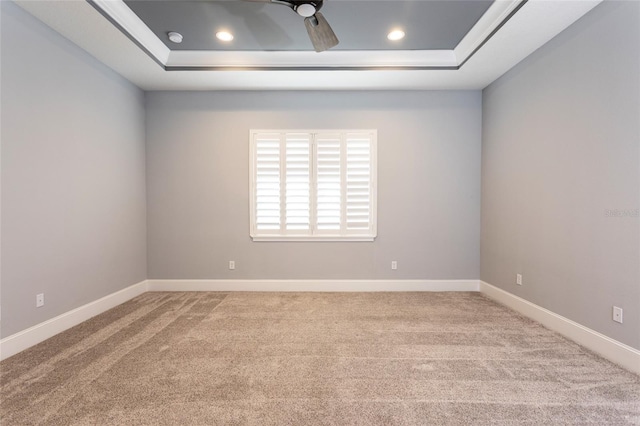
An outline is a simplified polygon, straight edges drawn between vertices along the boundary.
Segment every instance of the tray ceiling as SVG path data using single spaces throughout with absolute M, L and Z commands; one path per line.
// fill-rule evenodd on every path
M 212 50 L 235 51 L 312 50 L 302 19 L 290 9 L 281 5 L 246 1 L 169 1 L 125 0 L 126 4 L 170 50 Z M 491 5 L 492 1 L 478 0 L 415 1 L 399 0 L 327 0 L 321 10 L 340 40 L 340 44 L 331 50 L 417 50 L 454 49 L 462 39 L 478 21 Z M 406 33 L 406 38 L 395 42 L 387 39 L 387 35 L 393 28 L 400 28 Z M 232 32 L 235 38 L 230 42 L 219 41 L 215 36 L 216 32 L 223 29 Z M 174 30 L 185 36 L 181 44 L 170 43 L 167 33 Z
M 320 53 L 312 51 L 301 18 L 284 6 L 236 1 L 197 2 L 157 0 L 132 1 L 112 0 L 67 1 L 63 0 L 35 1 L 23 0 L 16 3 L 141 88 L 147 90 L 418 90 L 445 89 L 482 89 L 597 5 L 602 0 L 500 0 L 494 1 L 472 0 L 468 3 L 456 0 L 428 1 L 421 0 L 407 1 L 328 0 L 322 9 L 341 41 L 339 47 Z M 225 25 L 235 35 L 233 43 L 221 46 L 212 33 Z M 391 44 L 386 38 L 387 32 L 396 27 L 402 28 L 408 36 L 399 43 Z M 183 32 L 185 43 L 178 48 L 167 41 L 167 31 Z

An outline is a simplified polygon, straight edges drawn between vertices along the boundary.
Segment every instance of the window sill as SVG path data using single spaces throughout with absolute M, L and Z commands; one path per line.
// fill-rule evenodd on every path
M 372 242 L 375 240 L 375 236 L 277 236 L 250 236 L 254 242 Z

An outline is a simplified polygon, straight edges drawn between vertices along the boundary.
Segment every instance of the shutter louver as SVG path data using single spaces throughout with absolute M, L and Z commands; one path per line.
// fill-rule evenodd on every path
M 319 134 L 316 139 L 316 179 L 317 183 L 316 196 L 316 200 L 317 212 L 316 217 L 317 229 L 321 231 L 326 231 L 330 230 L 337 231 L 341 230 L 341 190 L 342 186 L 341 171 L 341 142 L 340 135 L 329 135 Z
M 310 230 L 310 202 L 311 198 L 310 187 L 310 176 L 311 170 L 310 166 L 311 142 L 311 138 L 309 134 L 287 134 L 285 143 L 286 149 L 286 157 L 285 166 L 286 180 L 285 191 L 286 191 L 285 200 L 286 230 Z
M 371 141 L 369 135 L 365 134 L 347 134 L 346 141 L 346 230 L 365 230 L 371 228 Z
M 257 230 L 280 230 L 280 224 L 280 139 L 278 134 L 257 134 L 255 142 L 255 177 L 256 181 L 255 186 L 255 201 L 256 205 L 255 214 L 255 226 Z

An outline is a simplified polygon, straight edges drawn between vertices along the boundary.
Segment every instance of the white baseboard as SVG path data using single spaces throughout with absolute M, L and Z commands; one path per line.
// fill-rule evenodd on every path
M 144 293 L 147 291 L 147 281 L 145 280 L 99 299 L 72 310 L 0 340 L 0 360 L 5 359 L 60 333 L 93 317 Z
M 148 283 L 148 291 L 247 291 L 270 292 L 397 292 L 420 291 L 479 291 L 479 280 L 156 280 L 150 279 Z
M 480 292 L 490 298 L 508 307 L 556 332 L 585 347 L 613 362 L 635 373 L 640 375 L 640 351 L 633 348 L 546 309 L 480 280 L 479 287 Z
M 640 351 L 617 341 L 528 301 L 482 281 L 470 279 L 471 280 L 146 280 L 109 295 L 0 340 L 0 360 L 5 359 L 95 316 L 148 291 L 251 291 L 274 292 L 358 292 L 463 291 L 480 292 L 502 304 L 534 320 L 635 373 L 640 375 Z

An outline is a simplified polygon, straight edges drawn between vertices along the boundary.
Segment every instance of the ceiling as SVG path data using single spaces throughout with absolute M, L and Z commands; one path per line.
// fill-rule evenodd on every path
M 18 0 L 20 6 L 144 90 L 407 90 L 482 89 L 597 5 L 602 0 L 472 0 L 468 1 L 454 0 L 326 0 L 322 12 L 340 39 L 340 45 L 319 54 L 313 51 L 301 17 L 283 5 L 231 0 L 206 1 L 162 0 L 79 0 L 75 1 L 59 0 L 38 1 Z M 386 37 L 387 32 L 398 26 L 406 32 L 406 38 L 393 44 Z M 233 32 L 235 39 L 226 45 L 213 36 L 221 28 Z M 178 31 L 185 37 L 179 46 L 168 41 L 167 31 Z
M 301 17 L 287 7 L 282 5 L 244 1 L 173 1 L 125 0 L 126 5 L 138 16 L 170 50 L 202 50 L 279 51 L 313 50 Z M 395 0 L 364 1 L 360 0 L 327 0 L 321 11 L 341 41 L 333 50 L 415 50 L 454 49 L 490 6 L 493 1 L 477 0 L 417 1 Z M 406 36 L 403 40 L 393 42 L 387 39 L 388 32 L 396 28 L 404 29 Z M 220 41 L 214 36 L 219 29 L 233 32 L 234 40 L 230 42 Z M 168 31 L 177 31 L 185 37 L 181 44 L 169 42 Z

